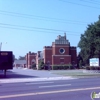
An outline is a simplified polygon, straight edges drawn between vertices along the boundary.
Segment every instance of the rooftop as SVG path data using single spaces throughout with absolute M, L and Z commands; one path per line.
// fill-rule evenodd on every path
M 70 44 L 68 40 L 66 38 L 66 33 L 64 33 L 64 36 L 59 35 L 59 37 L 58 35 L 56 40 L 55 38 L 55 43 L 53 44 Z
M 15 60 L 14 63 L 17 64 L 26 64 L 26 60 Z

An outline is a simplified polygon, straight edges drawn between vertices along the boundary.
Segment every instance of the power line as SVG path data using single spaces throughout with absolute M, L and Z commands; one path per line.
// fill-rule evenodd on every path
M 100 3 L 100 1 L 94 0 L 89 0 L 92 2 Z
M 21 27 L 28 28 L 37 29 L 47 30 L 46 31 L 48 30 L 53 31 L 61 31 L 61 32 L 65 30 L 61 30 L 51 29 L 44 28 L 34 27 L 26 26 L 14 25 L 10 24 L 0 23 L 0 25 L 9 26 L 14 27 L 12 26 Z
M 19 13 L 14 12 L 4 11 L 0 10 L 0 14 L 5 15 L 13 16 L 18 17 L 26 18 L 33 19 L 42 20 L 55 22 L 68 23 L 68 22 L 72 24 L 80 24 L 81 25 L 89 23 L 90 22 L 84 22 L 80 21 L 70 20 L 63 19 L 53 18 L 41 16 L 32 15 Z
M 10 15 L 11 16 L 19 17 L 32 19 L 39 20 L 49 21 L 54 22 L 62 23 L 69 24 L 73 24 L 82 25 L 86 25 L 88 23 L 84 23 L 80 22 L 82 23 L 76 22 L 75 22 L 67 21 L 69 22 L 65 21 L 59 21 L 46 19 L 36 18 L 32 18 L 24 16 L 20 16 Z M 9 15 L 7 14 L 2 14 L 5 15 Z M 0 14 L 1 14 L 1 13 L 0 12 Z
M 8 27 L 2 26 L 0 26 L 1 27 L 3 27 L 13 29 L 19 29 L 20 31 L 20 29 L 24 30 L 33 31 L 33 29 L 26 29 L 29 27 L 26 26 L 24 26 L 12 25 L 7 26 L 9 25 L 5 25 Z M 59 30 L 53 29 L 41 28 L 35 27 L 31 27 L 29 28 L 33 28 L 39 30 L 40 29 L 45 30 L 42 32 L 46 31 L 50 31 L 63 32 L 69 32 L 78 33 L 82 33 L 80 32 L 69 31 Z M 9 26 L 16 26 L 20 27 L 24 27 L 26 28 L 22 28 L 10 27 Z M 40 32 L 41 32 L 41 31 L 40 30 Z
M 44 32 L 49 33 L 53 33 L 57 34 L 59 33 L 52 32 L 48 31 L 50 32 L 46 31 L 37 30 L 29 29 L 21 28 L 11 27 L 7 26 L 9 27 L 5 26 L 0 26 L 0 28 L 1 28 L 14 29 L 18 30 L 29 31 L 41 32 L 46 33 Z M 73 34 L 66 34 L 68 35 L 79 36 L 81 35 Z M 66 32 L 72 32 L 70 31 L 63 31 Z M 74 33 L 75 33 L 75 32 L 74 31 Z M 81 33 L 80 32 L 80 34 L 81 34 Z
M 85 2 L 93 4 L 100 5 L 100 2 L 96 2 L 84 0 L 80 0 L 81 2 Z
M 4 11 L 0 10 L 0 12 L 5 13 L 18 15 L 25 16 L 34 17 L 38 18 L 36 17 L 40 18 L 49 19 L 56 20 L 60 20 L 63 21 L 61 20 L 65 21 L 67 20 L 65 19 L 61 19 L 48 17 L 40 16 L 28 14 L 24 14 L 16 12 Z M 88 22 L 76 21 L 72 20 L 68 20 L 66 21 L 71 21 L 78 22 L 86 23 Z
M 7 26 L 9 26 L 14 27 L 12 26 L 16 27 L 20 27 L 29 28 L 40 30 L 50 31 L 54 31 L 65 32 L 65 31 L 66 30 L 60 30 L 54 29 L 44 28 L 36 27 L 24 26 L 16 25 L 10 24 L 0 23 L 0 25 Z M 67 32 L 72 32 L 74 31 L 66 31 Z M 79 33 L 81 32 L 73 32 L 75 33 Z
M 98 9 L 100 9 L 100 8 L 87 5 L 76 3 L 64 0 L 59 0 L 59 1 L 68 3 L 81 6 L 93 8 Z

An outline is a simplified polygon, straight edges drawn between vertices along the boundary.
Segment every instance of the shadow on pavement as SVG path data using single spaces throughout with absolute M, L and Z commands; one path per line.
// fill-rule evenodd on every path
M 4 72 L 0 71 L 0 79 L 5 79 L 14 78 L 18 79 L 16 78 L 38 78 L 38 76 L 34 76 L 28 75 L 17 74 L 16 72 L 8 71 L 7 70 L 6 76 L 4 76 Z

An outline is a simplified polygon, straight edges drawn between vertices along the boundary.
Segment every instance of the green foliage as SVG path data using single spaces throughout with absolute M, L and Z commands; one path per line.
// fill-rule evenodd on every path
M 19 56 L 19 58 L 17 59 L 21 60 L 25 60 L 26 59 L 25 56 Z
M 88 66 L 87 65 L 86 70 L 90 70 L 90 66 Z
M 53 70 L 57 70 L 58 68 L 58 66 L 54 65 L 52 66 Z
M 82 68 L 83 62 L 81 59 L 79 62 L 79 68 Z
M 40 70 L 43 69 L 44 69 L 44 63 L 42 59 L 41 61 L 40 59 L 39 64 L 38 66 Z
M 99 67 L 91 66 L 86 66 L 86 70 L 100 70 L 100 65 Z
M 72 66 L 66 65 L 54 65 L 52 66 L 53 70 L 62 70 L 69 69 L 73 69 Z
M 95 70 L 96 69 L 93 65 L 92 67 L 91 65 L 90 70 Z
M 83 33 L 85 34 L 81 34 L 80 40 L 78 44 L 78 47 L 82 50 L 80 52 L 80 56 L 81 56 L 83 60 L 83 64 L 84 63 L 86 64 L 84 65 L 89 64 L 89 59 L 92 58 L 96 57 L 100 59 L 100 17 L 99 20 L 96 22 L 92 24 L 88 25 L 88 26 L 85 32 Z
M 31 68 L 34 69 L 36 69 L 36 63 L 32 64 Z

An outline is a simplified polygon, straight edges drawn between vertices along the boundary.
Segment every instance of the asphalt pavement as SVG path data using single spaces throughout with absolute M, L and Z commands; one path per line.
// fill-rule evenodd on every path
M 91 94 L 91 92 L 98 92 L 96 93 L 100 92 L 100 78 L 89 78 L 91 79 L 86 78 L 86 79 L 67 80 L 65 80 L 59 81 L 61 80 L 53 81 L 47 81 L 29 82 L 10 83 L 4 83 L 6 84 L 2 83 L 0 85 L 0 100 L 42 100 L 40 99 L 45 100 L 91 100 L 90 96 Z
M 41 71 L 37 70 L 25 69 L 17 68 L 19 69 L 14 68 L 13 70 L 7 72 L 7 76 L 5 79 L 2 75 L 2 70 L 0 73 L 0 100 L 92 100 L 90 96 L 92 91 L 97 93 L 100 92 L 100 78 L 84 78 L 82 79 L 78 78 L 74 78 L 70 76 L 64 77 L 62 75 L 58 75 L 52 74 L 52 71 Z
M 61 77 L 61 75 L 52 74 L 50 71 L 46 70 L 35 70 L 24 68 L 18 67 L 20 68 L 13 68 L 13 70 L 8 70 L 7 73 L 7 77 L 6 78 L 38 78 L 51 77 Z M 0 78 L 4 78 L 3 76 L 3 72 L 1 70 L 0 72 Z

